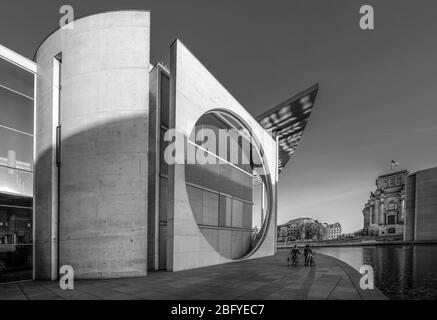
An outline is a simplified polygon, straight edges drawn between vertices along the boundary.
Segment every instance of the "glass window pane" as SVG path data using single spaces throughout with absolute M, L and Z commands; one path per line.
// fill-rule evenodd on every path
M 170 82 L 168 77 L 162 74 L 161 75 L 161 124 L 165 125 L 168 129 L 169 125 L 169 88 Z
M 187 185 L 187 192 L 192 211 L 194 216 L 197 223 L 198 224 L 206 224 L 203 220 L 203 213 L 202 215 L 203 209 L 202 190 L 194 187 L 190 186 Z
M 34 75 L 31 73 L 7 61 L 0 57 L 0 85 L 5 86 L 33 98 L 34 93 L 34 89 L 33 85 L 34 81 Z
M 17 206 L 21 207 L 32 208 L 33 204 L 32 198 L 30 197 L 14 196 L 0 193 L 0 206 Z
M 228 197 L 226 197 L 226 226 L 228 227 L 232 227 L 232 199 Z
M 390 215 L 389 217 L 388 215 L 387 224 L 392 225 L 390 224 L 395 224 L 395 217 L 394 215 Z
M 214 226 L 218 226 L 218 205 L 219 199 L 217 194 L 207 191 L 203 190 L 203 224 L 208 225 Z
M 232 202 L 232 227 L 241 228 L 243 227 L 243 203 L 240 201 L 233 199 Z
M 245 177 L 247 176 L 246 174 L 236 168 L 232 168 L 233 174 L 232 172 L 233 184 L 233 196 L 242 199 L 244 195 L 244 184 L 246 181 Z
M 23 195 L 31 197 L 33 194 L 33 174 L 31 173 L 18 170 L 14 169 L 5 168 L 0 166 L 0 191 L 9 194 L 16 194 Z
M 252 216 L 252 224 L 258 228 L 261 228 L 262 224 L 261 220 L 265 221 L 264 220 L 264 217 L 262 215 L 262 188 L 263 184 L 253 185 L 253 195 Z
M 6 128 L 0 127 L 0 165 L 6 165 L 24 169 L 28 170 L 32 170 L 33 156 L 33 137 L 28 135 L 17 132 Z
M 2 205 L 0 205 L 0 282 L 4 282 L 28 279 L 32 278 L 32 209 L 24 208 L 18 208 Z M 12 205 L 19 205 L 12 201 Z
M 252 229 L 252 205 L 247 203 L 243 203 L 243 228 L 248 229 Z
M 218 184 L 219 165 L 213 164 L 204 164 L 206 165 L 202 165 L 202 170 L 203 174 L 202 179 L 202 185 L 203 187 L 217 191 L 219 191 Z
M 220 194 L 219 215 L 219 226 L 226 227 L 231 227 L 232 225 L 232 220 L 231 222 L 232 216 L 232 199 L 228 197 L 221 195 Z
M 243 190 L 243 199 L 247 201 L 252 202 L 253 197 L 253 193 L 252 186 L 253 188 L 252 178 L 251 176 L 244 174 L 243 177 L 243 182 L 242 186 Z
M 219 191 L 226 194 L 231 195 L 232 195 L 232 173 L 231 166 L 230 166 L 226 164 L 220 164 L 219 167 Z
M 189 164 L 185 165 L 185 173 L 186 181 L 190 183 L 195 184 L 199 186 L 202 186 L 202 166 L 198 164 Z
M 226 197 L 222 195 L 220 195 L 219 198 L 219 226 L 224 227 L 222 226 L 226 226 Z
M 33 134 L 33 100 L 27 98 L 15 93 L 0 87 L 0 125 L 6 126 L 18 130 L 23 131 L 30 134 Z

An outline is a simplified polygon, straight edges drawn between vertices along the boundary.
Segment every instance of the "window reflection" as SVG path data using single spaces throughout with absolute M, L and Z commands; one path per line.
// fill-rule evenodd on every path
M 33 128 L 34 116 L 33 109 L 34 75 L 0 58 L 0 282 L 7 282 L 32 278 L 32 207 L 33 185 Z
M 231 161 L 230 152 L 230 140 L 234 139 L 232 135 L 228 135 L 227 149 L 222 146 L 223 140 L 217 139 L 215 152 L 210 149 L 209 154 L 217 159 L 215 164 L 185 164 L 185 178 L 190 205 L 195 219 L 203 235 L 216 251 L 224 256 L 235 259 L 240 258 L 250 252 L 259 240 L 260 231 L 263 224 L 267 200 L 262 201 L 263 195 L 262 191 L 263 183 L 261 178 L 259 183 L 255 183 L 254 171 L 257 169 L 256 154 L 244 154 L 247 149 L 243 148 L 243 143 L 247 143 L 251 151 L 251 142 L 243 141 L 244 135 L 233 142 L 238 141 L 238 162 Z M 222 114 L 218 115 L 209 113 L 200 118 L 190 136 L 189 142 L 198 152 L 199 144 L 195 138 L 200 129 L 209 129 L 213 131 L 216 137 L 220 137 L 220 129 L 242 130 L 241 124 L 232 117 Z M 242 162 L 243 154 L 249 159 L 250 163 Z
M 6 87 L 18 92 L 31 98 L 33 98 L 34 92 L 34 83 L 33 74 L 5 60 L 0 57 L 0 86 Z
M 4 194 L 0 196 L 0 282 L 11 281 L 31 278 L 32 272 L 32 199 Z

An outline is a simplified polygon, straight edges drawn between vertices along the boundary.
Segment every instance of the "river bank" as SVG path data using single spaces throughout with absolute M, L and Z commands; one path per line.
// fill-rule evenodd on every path
M 402 245 L 430 245 L 437 244 L 437 240 L 417 241 L 393 241 L 371 240 L 345 240 L 341 241 L 335 240 L 330 240 L 326 241 L 296 241 L 290 242 L 286 244 L 278 244 L 278 249 L 286 249 L 294 247 L 296 245 L 300 247 L 307 245 L 315 248 L 322 247 L 353 247 L 376 246 L 388 246 L 393 245 L 397 246 Z

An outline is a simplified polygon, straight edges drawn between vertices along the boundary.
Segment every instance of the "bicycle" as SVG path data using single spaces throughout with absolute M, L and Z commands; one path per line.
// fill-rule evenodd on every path
M 314 263 L 315 265 L 314 259 L 314 255 L 312 254 L 308 254 L 307 258 L 306 265 L 311 267 L 311 265 L 312 267 Z
M 292 266 L 297 267 L 298 263 L 298 256 L 296 255 L 292 255 L 290 259 L 290 257 L 287 259 L 288 261 L 289 266 Z

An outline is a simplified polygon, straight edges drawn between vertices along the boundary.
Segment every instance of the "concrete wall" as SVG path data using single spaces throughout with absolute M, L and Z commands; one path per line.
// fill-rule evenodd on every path
M 159 89 L 158 85 L 159 77 L 159 69 L 158 65 L 151 70 L 149 75 L 150 79 L 149 92 L 149 136 L 148 175 L 148 246 L 148 255 L 147 257 L 149 270 L 158 270 L 159 234 L 159 130 L 160 126 L 159 119 L 159 110 L 158 106 L 159 102 Z
M 416 173 L 416 183 L 415 206 L 415 240 L 433 240 L 437 239 L 437 168 L 431 168 L 431 169 L 420 171 Z
M 145 275 L 146 271 L 147 241 L 147 207 L 149 75 L 150 14 L 144 11 L 115 11 L 82 18 L 74 22 L 74 29 L 58 30 L 43 42 L 36 54 L 38 74 L 36 134 L 36 148 L 37 160 L 35 170 L 36 277 L 42 279 L 53 278 L 57 273 L 56 252 L 59 252 L 59 265 L 73 265 L 76 278 L 94 278 Z M 59 224 L 56 220 L 57 212 L 56 194 L 57 184 L 54 164 L 53 107 L 55 101 L 53 85 L 53 57 L 62 53 L 60 107 L 60 123 L 62 127 Z M 59 240 L 55 233 L 59 225 Z
M 271 183 L 273 199 L 276 188 L 274 175 L 276 164 L 275 154 L 276 150 L 276 145 L 274 141 L 251 116 L 184 46 L 178 39 L 171 45 L 170 74 L 170 128 L 174 128 L 186 137 L 190 135 L 197 121 L 205 112 L 219 108 L 229 110 L 246 122 L 253 133 L 260 141 L 264 149 L 268 169 L 273 175 Z M 181 164 L 169 166 L 169 184 L 167 250 L 167 269 L 174 271 L 234 261 L 219 254 L 204 237 L 197 224 L 188 197 L 185 182 L 185 166 Z M 273 255 L 275 249 L 276 213 L 272 202 L 270 218 L 270 223 L 266 232 L 266 237 L 257 250 L 247 258 L 252 258 Z M 228 237 L 222 241 L 228 240 L 232 241 L 232 237 Z
M 415 234 L 415 225 L 416 203 L 416 174 L 412 174 L 407 177 L 406 186 L 406 215 L 404 227 L 404 241 L 410 241 L 414 240 Z

